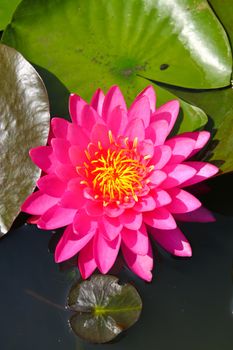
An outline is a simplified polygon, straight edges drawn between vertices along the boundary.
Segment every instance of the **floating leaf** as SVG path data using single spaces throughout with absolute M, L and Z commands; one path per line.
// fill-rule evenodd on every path
M 211 120 L 207 126 L 212 134 L 213 138 L 206 152 L 203 156 L 204 158 L 217 164 L 223 172 L 228 172 L 233 171 L 233 95 L 233 89 L 229 88 L 218 90 L 198 92 L 199 91 L 179 90 L 169 87 L 169 90 L 180 97 L 204 110 Z
M 233 24 L 232 26 L 233 21 L 232 0 L 209 0 L 209 2 L 216 14 L 226 31 L 232 47 L 233 41 Z
M 35 64 L 45 82 L 50 98 L 53 113 L 63 115 L 67 104 L 68 90 L 80 94 L 89 101 L 94 90 L 99 87 L 107 91 L 110 85 L 118 84 L 122 90 L 128 102 L 132 102 L 136 94 L 149 84 L 148 78 L 192 86 L 206 86 L 211 87 L 228 84 L 231 67 L 228 42 L 224 32 L 205 1 L 203 7 L 198 7 L 200 0 L 195 4 L 186 1 L 190 6 L 188 11 L 184 1 L 174 11 L 172 2 L 151 2 L 140 0 L 128 1 L 114 0 L 97 2 L 92 0 L 82 1 L 70 0 L 64 1 L 23 0 L 15 14 L 12 22 L 5 32 L 3 41 L 19 49 L 29 60 Z M 174 12 L 178 10 L 193 19 L 192 25 L 202 33 L 205 22 L 202 17 L 207 16 L 212 24 L 208 35 L 203 36 L 207 50 L 217 57 L 219 65 L 225 67 L 220 76 L 221 84 L 217 83 L 219 70 L 217 66 L 207 74 L 207 65 L 203 63 L 201 57 L 197 58 L 192 52 L 198 52 L 191 48 L 195 43 L 190 36 L 189 45 L 180 37 L 180 33 L 174 20 Z M 192 131 L 202 127 L 207 121 L 206 113 L 195 107 L 181 102 L 182 110 L 175 132 Z M 157 87 L 158 105 L 176 97 L 162 88 Z M 192 8 L 197 10 L 197 14 L 193 15 Z M 209 62 L 206 55 L 205 62 Z
M 11 21 L 11 18 L 17 6 L 20 2 L 22 0 L 1 0 L 0 3 L 0 30 L 1 30 L 5 29 L 6 25 Z
M 188 103 L 181 99 L 179 99 L 180 103 L 180 107 L 181 107 L 179 115 L 174 128 L 172 132 L 174 134 L 201 129 L 207 122 L 208 118 L 204 111 L 198 107 L 194 105 Z M 155 88 L 157 96 L 157 105 L 161 105 L 165 103 L 170 100 L 176 99 L 178 97 L 168 91 L 159 86 L 155 84 Z
M 232 62 L 231 51 L 227 36 L 220 23 L 209 6 L 207 0 L 126 0 L 104 0 L 100 1 L 92 0 L 23 0 L 17 9 L 10 24 L 4 33 L 3 42 L 14 47 L 24 54 L 27 59 L 54 74 L 63 82 L 70 91 L 82 91 L 83 97 L 89 99 L 93 91 L 101 86 L 105 90 L 114 83 L 122 87 L 125 96 L 132 100 L 132 96 L 146 84 L 139 76 L 158 81 L 191 88 L 214 88 L 228 85 L 230 81 Z
M 120 285 L 118 282 L 118 278 L 108 275 L 93 275 L 89 281 L 84 281 L 73 286 L 69 294 L 68 301 L 68 305 L 75 313 L 70 319 L 70 324 L 73 331 L 82 338 L 90 342 L 99 343 L 104 343 L 112 340 L 120 333 L 134 324 L 139 318 L 141 312 L 142 306 L 141 298 L 135 288 L 131 284 Z
M 30 148 L 45 144 L 47 139 L 49 128 L 49 105 L 46 90 L 41 79 L 33 67 L 24 59 L 22 55 L 15 50 L 4 45 L 0 45 L 0 145 L 1 149 L 0 166 L 0 230 L 2 235 L 7 232 L 20 210 L 20 206 L 24 199 L 33 191 L 36 181 L 40 175 L 40 171 L 31 161 L 28 154 Z

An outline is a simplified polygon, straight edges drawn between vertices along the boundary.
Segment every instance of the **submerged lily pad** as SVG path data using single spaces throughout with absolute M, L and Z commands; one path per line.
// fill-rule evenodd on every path
M 93 275 L 90 280 L 78 283 L 72 287 L 68 297 L 68 305 L 71 310 L 75 312 L 70 319 L 70 324 L 73 331 L 82 338 L 90 342 L 97 343 L 103 343 L 111 341 L 113 339 L 124 330 L 133 325 L 139 318 L 142 307 L 142 301 L 136 289 L 131 284 L 120 285 L 118 282 L 118 278 L 108 275 Z
M 0 45 L 0 146 L 1 150 L 0 167 L 0 236 L 8 231 L 12 223 L 20 211 L 20 206 L 24 200 L 34 189 L 36 182 L 40 175 L 40 171 L 31 161 L 28 152 L 33 147 L 45 144 L 48 136 L 50 115 L 49 112 L 49 105 L 46 90 L 40 77 L 30 63 L 26 61 L 20 53 L 15 50 L 4 45 Z

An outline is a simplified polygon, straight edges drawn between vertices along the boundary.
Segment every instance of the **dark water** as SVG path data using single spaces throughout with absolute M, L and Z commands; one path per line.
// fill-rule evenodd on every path
M 114 343 L 105 345 L 89 345 L 73 335 L 68 326 L 69 313 L 63 309 L 67 293 L 73 282 L 74 274 L 70 271 L 60 271 L 47 247 L 51 236 L 51 232 L 40 231 L 35 226 L 23 226 L 11 232 L 0 241 L 0 290 L 1 302 L 0 314 L 1 338 L 0 342 L 2 350 L 86 350 L 90 349 L 121 350 L 153 349 L 164 350 L 170 349 L 189 350 L 233 350 L 233 293 L 232 274 L 233 252 L 233 218 L 218 216 L 217 222 L 209 224 L 184 224 L 183 230 L 189 238 L 193 248 L 193 257 L 189 259 L 176 259 L 160 252 L 155 252 L 157 256 L 154 271 L 154 278 L 151 284 L 145 283 L 125 270 L 121 273 L 121 278 L 133 282 L 141 294 L 143 301 L 143 312 L 138 323 L 117 339 Z

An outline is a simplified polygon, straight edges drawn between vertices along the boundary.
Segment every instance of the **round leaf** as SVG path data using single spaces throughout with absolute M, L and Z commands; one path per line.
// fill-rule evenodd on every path
M 198 107 L 194 105 L 190 104 L 179 98 L 170 92 L 164 89 L 160 85 L 155 84 L 155 88 L 157 96 L 157 105 L 161 105 L 165 103 L 170 100 L 179 99 L 180 105 L 180 112 L 173 130 L 172 131 L 173 135 L 184 132 L 192 131 L 200 129 L 208 122 L 208 118 L 204 111 Z
M 233 41 L 233 25 L 232 27 L 233 19 L 233 14 L 232 7 L 233 3 L 232 0 L 224 0 L 224 2 L 221 0 L 209 0 L 209 2 L 216 14 L 226 31 L 232 47 Z
M 214 88 L 228 85 L 230 81 L 232 62 L 231 50 L 226 33 L 209 6 L 207 0 L 151 0 L 104 0 L 100 1 L 92 0 L 23 0 L 14 15 L 12 22 L 4 33 L 3 42 L 18 49 L 32 62 L 48 70 L 57 76 L 66 86 L 71 91 L 82 91 L 84 98 L 90 98 L 92 92 L 99 87 L 106 89 L 113 83 L 119 85 L 128 96 L 141 88 L 141 81 L 138 76 L 180 86 L 192 88 Z
M 49 129 L 49 105 L 46 90 L 41 79 L 33 67 L 24 59 L 22 55 L 15 50 L 4 45 L 0 45 L 0 145 L 1 149 L 0 164 L 0 231 L 2 235 L 7 232 L 20 210 L 20 206 L 24 199 L 33 191 L 36 181 L 40 175 L 40 171 L 31 161 L 28 154 L 30 148 L 46 143 Z
M 49 97 L 51 111 L 52 115 L 59 115 L 69 119 L 68 114 L 69 116 L 68 107 L 69 92 L 67 89 L 60 81 L 57 77 L 46 70 L 40 67 L 36 66 L 37 70 L 43 79 L 47 89 Z M 206 114 L 199 108 L 193 105 L 187 103 L 181 99 L 179 99 L 180 102 L 180 113 L 174 128 L 172 132 L 175 134 L 187 131 L 193 131 L 201 128 L 206 124 L 208 119 Z M 157 95 L 156 100 L 157 107 L 165 103 L 170 100 L 178 99 L 175 95 L 158 85 L 153 83 Z M 148 86 L 151 82 L 138 76 L 138 86 L 141 90 Z M 139 89 L 136 93 L 132 86 L 132 90 L 133 91 L 129 90 L 129 95 L 127 95 L 129 104 L 130 105 L 138 92 L 140 92 Z M 76 92 L 83 97 L 83 92 L 80 86 L 80 90 Z
M 12 15 L 15 10 L 17 6 L 20 2 L 22 0 L 1 0 L 0 5 L 0 30 L 3 30 L 6 26 L 11 20 Z
M 120 285 L 118 282 L 118 278 L 108 275 L 93 275 L 89 281 L 84 281 L 73 286 L 69 294 L 68 301 L 68 306 L 76 313 L 71 316 L 70 321 L 71 327 L 76 334 L 87 341 L 97 343 L 104 343 L 112 340 L 120 333 L 134 324 L 138 319 L 140 315 L 142 307 L 141 299 L 135 288 L 131 284 Z
M 148 80 L 139 75 L 137 70 L 128 70 L 122 74 L 116 74 L 109 68 L 120 64 L 121 59 L 126 53 L 119 51 L 117 47 L 116 38 L 112 37 L 111 42 L 107 34 L 100 36 L 100 32 L 104 26 L 109 26 L 109 35 L 122 36 L 123 41 L 134 40 L 135 31 L 129 36 L 125 26 L 120 28 L 122 18 L 119 7 L 121 1 L 112 0 L 109 2 L 103 1 L 96 6 L 96 2 L 88 1 L 82 2 L 69 0 L 65 2 L 56 1 L 56 7 L 53 0 L 47 2 L 39 0 L 31 2 L 23 1 L 16 13 L 13 22 L 6 32 L 3 40 L 20 49 L 36 66 L 46 84 L 51 104 L 51 110 L 54 115 L 67 115 L 68 96 L 69 91 L 76 92 L 89 101 L 96 87 L 100 87 L 106 91 L 112 85 L 118 83 L 127 101 L 131 103 L 137 94 L 149 84 Z M 200 128 L 208 121 L 204 112 L 197 108 L 181 101 L 181 110 L 178 121 L 174 129 L 175 133 L 185 131 L 192 131 Z M 153 23 L 151 25 L 158 34 L 161 29 L 154 15 L 154 11 L 159 11 L 161 4 L 153 4 L 159 8 L 148 11 L 141 9 L 143 0 L 132 1 L 122 4 L 127 19 L 128 25 L 137 18 L 137 11 L 141 10 L 140 24 L 137 28 L 141 32 L 146 31 L 147 24 L 143 22 L 144 18 Z M 177 97 L 157 85 L 156 89 L 158 104 L 159 105 Z M 161 65 L 160 57 L 156 54 L 151 58 L 155 69 L 159 64 L 159 72 L 163 75 L 168 66 Z M 91 28 L 84 26 L 83 17 L 91 16 L 92 22 L 92 35 L 87 31 Z M 104 65 L 96 59 L 102 49 L 101 57 L 108 60 L 108 65 Z M 37 21 L 33 20 L 31 15 L 35 10 Z M 108 17 L 102 18 L 102 9 Z M 146 56 L 154 45 L 150 45 L 148 53 L 145 49 Z M 160 37 L 160 45 L 164 39 L 164 35 Z M 179 68 L 176 74 L 179 80 L 180 74 Z M 113 15 L 115 28 L 111 23 Z M 136 11 L 131 13 L 131 7 Z M 115 27 L 119 21 L 119 28 Z M 154 38 L 150 37 L 149 43 Z M 140 66 L 143 61 L 141 56 Z M 127 64 L 131 62 L 125 60 Z
M 212 134 L 213 138 L 205 152 L 206 153 L 202 153 L 202 159 L 214 162 L 224 172 L 228 172 L 233 171 L 233 95 L 233 88 L 227 88 L 218 90 L 199 92 L 180 90 L 175 89 L 170 87 L 169 89 L 180 97 L 193 104 L 203 109 L 209 117 L 210 120 L 207 127 Z

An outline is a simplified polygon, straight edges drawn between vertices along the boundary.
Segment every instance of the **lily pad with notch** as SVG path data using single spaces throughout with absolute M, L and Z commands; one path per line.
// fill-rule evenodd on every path
M 93 343 L 105 343 L 112 340 L 124 330 L 132 326 L 140 317 L 142 306 L 141 298 L 135 288 L 130 284 L 126 284 L 122 285 L 118 283 L 118 278 L 110 275 L 93 275 L 90 280 L 84 281 L 75 284 L 70 290 L 68 298 L 68 306 L 70 310 L 75 312 L 70 319 L 70 325 L 75 334 L 76 334 L 83 339 Z

